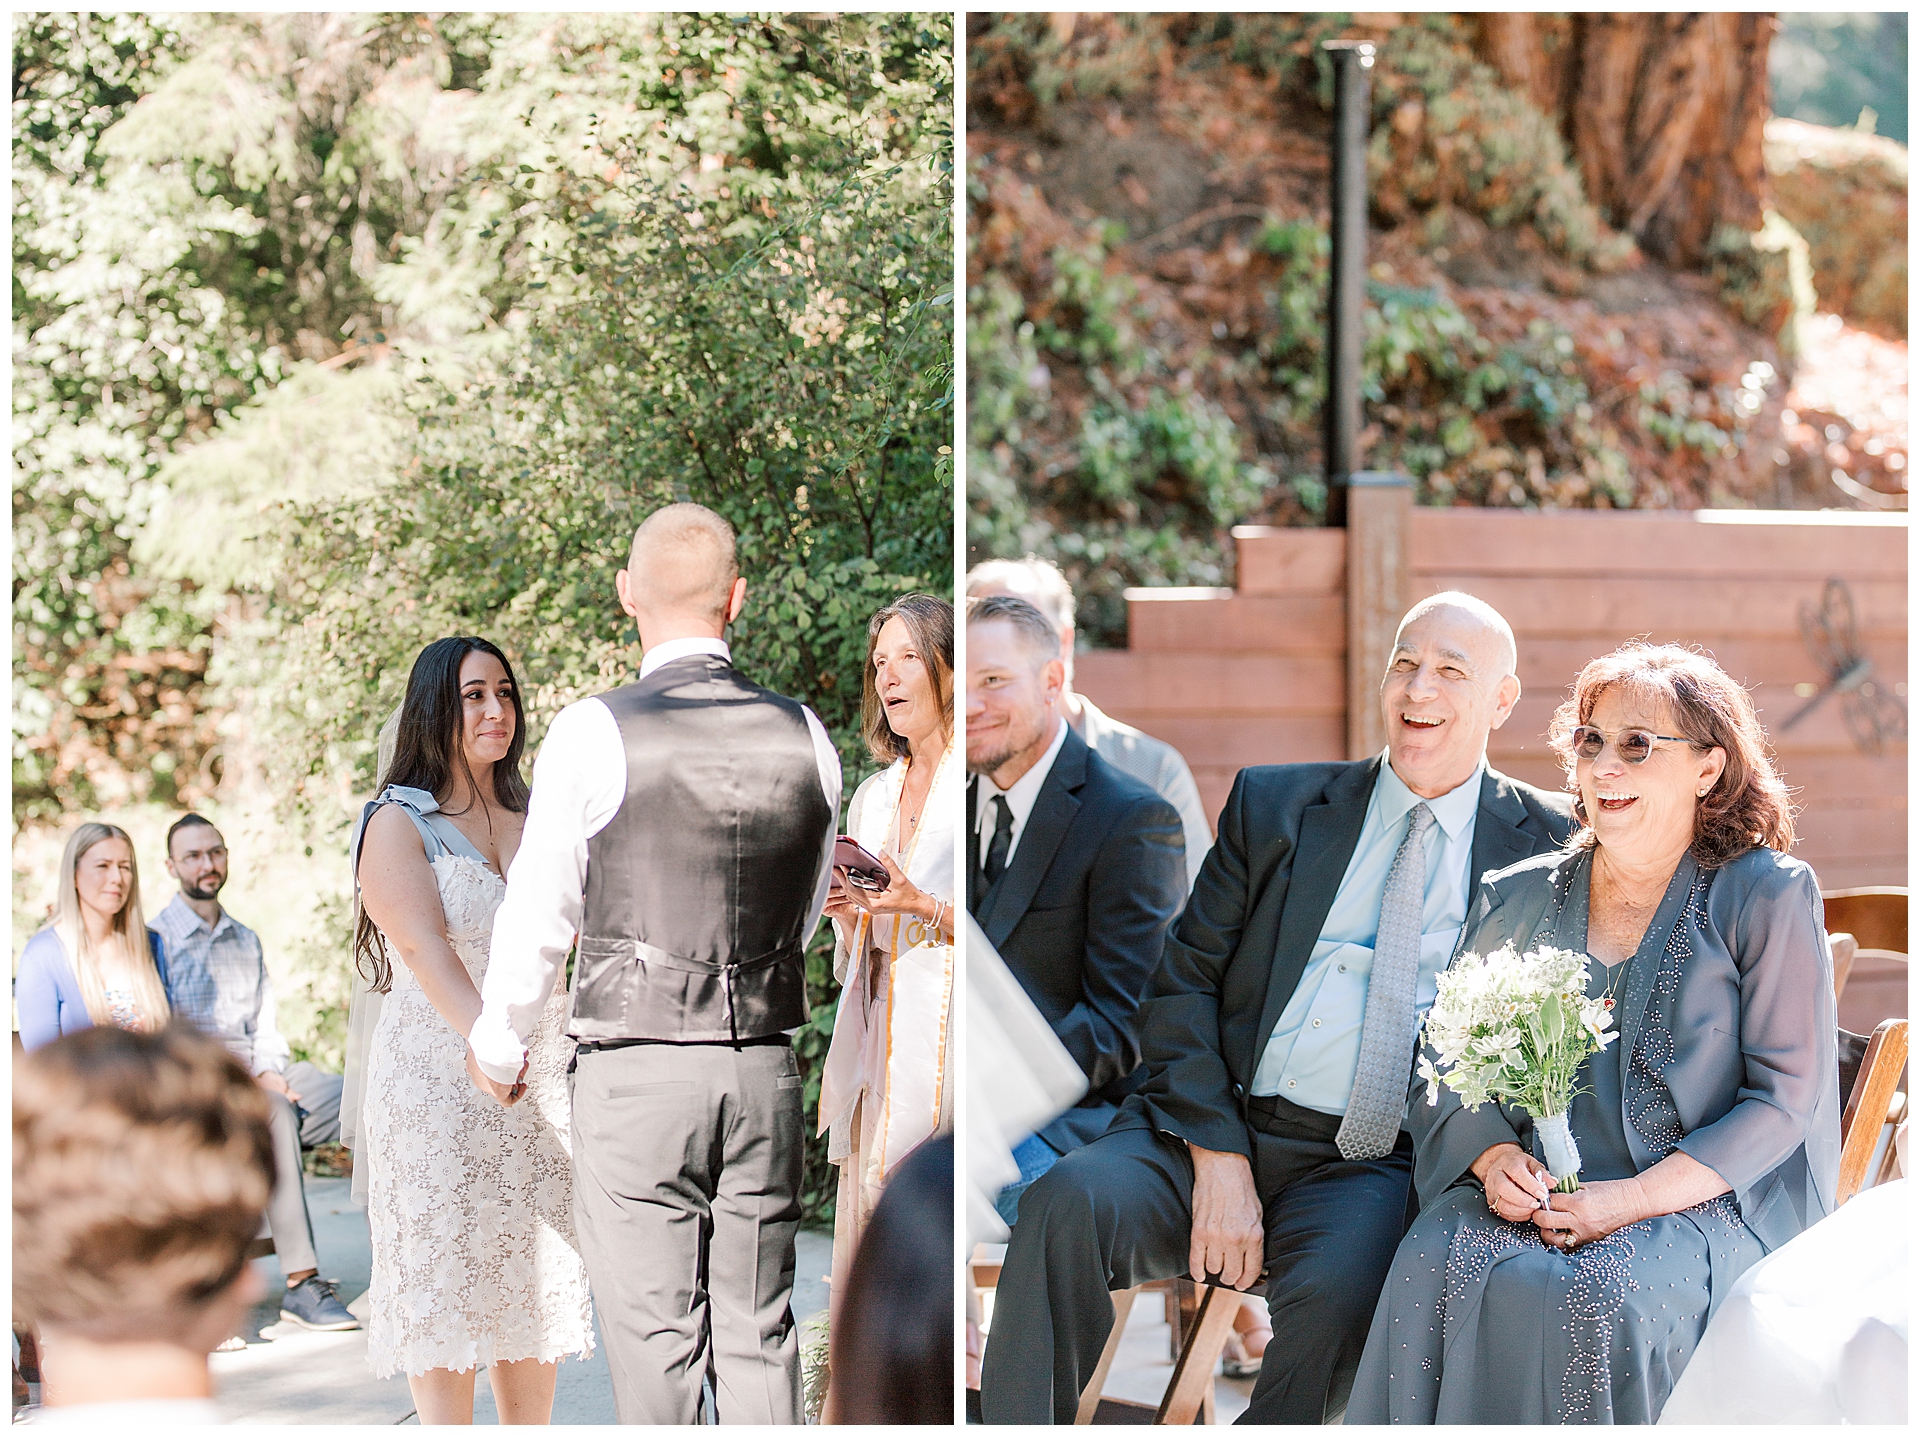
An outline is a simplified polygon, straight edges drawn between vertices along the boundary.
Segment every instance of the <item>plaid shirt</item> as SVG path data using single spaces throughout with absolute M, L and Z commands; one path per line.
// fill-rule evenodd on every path
M 223 910 L 220 921 L 210 928 L 178 893 L 149 923 L 164 939 L 170 972 L 172 1005 L 175 1013 L 224 1042 L 252 1074 L 285 1071 L 290 1049 L 277 1030 L 271 986 L 259 937 Z

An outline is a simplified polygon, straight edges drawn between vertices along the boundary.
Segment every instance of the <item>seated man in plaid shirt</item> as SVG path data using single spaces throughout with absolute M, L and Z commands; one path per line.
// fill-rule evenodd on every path
M 286 1281 L 281 1319 L 316 1330 L 349 1330 L 359 1325 L 319 1273 L 302 1177 L 301 1146 L 338 1140 L 342 1079 L 304 1062 L 288 1065 L 289 1048 L 278 1032 L 269 978 L 259 937 L 222 909 L 217 895 L 227 880 L 229 855 L 220 832 L 204 817 L 190 812 L 169 828 L 167 870 L 181 890 L 150 923 L 163 937 L 171 976 L 175 1014 L 223 1041 L 256 1078 L 269 1100 L 277 1177 L 266 1216 Z

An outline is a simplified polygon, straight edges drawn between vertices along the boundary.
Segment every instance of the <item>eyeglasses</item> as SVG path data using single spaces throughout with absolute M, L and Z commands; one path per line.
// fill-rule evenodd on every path
M 1683 737 L 1662 735 L 1639 729 L 1625 729 L 1612 740 L 1616 752 L 1626 764 L 1641 764 L 1652 754 L 1656 741 L 1690 744 L 1694 741 Z M 1571 736 L 1572 749 L 1580 759 L 1590 761 L 1598 759 L 1609 743 L 1608 737 L 1596 727 L 1582 724 L 1574 729 Z

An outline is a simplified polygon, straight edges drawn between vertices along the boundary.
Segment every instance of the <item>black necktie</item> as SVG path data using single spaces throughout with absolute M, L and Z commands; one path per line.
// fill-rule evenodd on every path
M 987 851 L 983 866 L 983 871 L 989 885 L 997 882 L 1005 869 L 1011 842 L 1012 816 L 1010 807 L 1004 795 L 995 795 L 991 801 L 996 808 L 994 829 Z

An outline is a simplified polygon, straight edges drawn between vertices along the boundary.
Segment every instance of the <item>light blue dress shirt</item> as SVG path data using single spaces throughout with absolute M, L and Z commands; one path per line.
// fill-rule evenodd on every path
M 1344 1115 L 1355 1077 L 1381 905 L 1392 860 L 1408 831 L 1410 813 L 1421 801 L 1383 761 L 1355 849 L 1311 955 L 1254 1072 L 1251 1095 L 1283 1097 L 1291 1103 L 1332 1115 Z M 1424 800 L 1435 817 L 1423 841 L 1426 875 L 1415 1005 L 1422 1018 L 1437 996 L 1437 977 L 1449 961 L 1467 912 L 1473 837 L 1485 765 L 1483 760 L 1470 779 L 1435 800 Z

